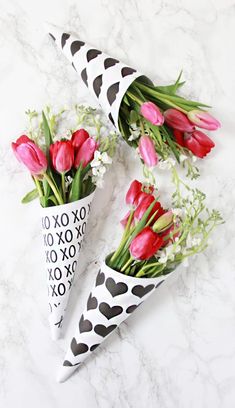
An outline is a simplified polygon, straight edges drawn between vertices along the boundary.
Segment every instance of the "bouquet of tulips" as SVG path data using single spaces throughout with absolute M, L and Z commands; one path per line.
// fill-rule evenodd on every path
M 205 207 L 205 195 L 197 189 L 192 189 L 183 182 L 173 169 L 173 177 L 176 189 L 172 197 L 172 208 L 164 208 L 159 200 L 160 198 L 151 185 L 147 185 L 135 180 L 131 184 L 126 196 L 126 204 L 130 205 L 130 210 L 124 221 L 121 222 L 124 227 L 123 237 L 117 249 L 106 257 L 99 271 L 76 330 L 74 336 L 71 340 L 63 365 L 59 373 L 58 380 L 65 381 L 76 369 L 101 343 L 101 342 L 112 332 L 174 271 L 179 264 L 186 261 L 188 257 L 205 250 L 208 244 L 208 238 L 213 229 L 223 221 L 218 211 L 214 210 L 210 211 Z
M 187 175 L 193 179 L 199 176 L 198 168 L 194 164 L 195 158 L 202 158 L 208 154 L 214 146 L 214 142 L 200 129 L 214 131 L 220 127 L 220 122 L 207 112 L 209 106 L 200 102 L 190 100 L 178 95 L 178 90 L 185 83 L 181 81 L 181 73 L 175 83 L 167 86 L 156 86 L 141 73 L 91 46 L 73 35 L 62 31 L 54 26 L 50 26 L 50 35 L 61 50 L 69 60 L 76 71 L 80 74 L 83 81 L 97 99 L 107 116 L 120 132 L 125 141 L 137 150 L 144 165 L 144 174 L 151 180 L 152 172 L 148 169 L 158 165 L 162 168 L 172 168 L 177 162 L 187 169 Z
M 28 130 L 28 136 L 22 135 L 11 145 L 18 160 L 27 167 L 35 184 L 35 188 L 22 199 L 25 204 L 38 196 L 40 200 L 42 221 L 43 239 L 45 255 L 50 313 L 49 318 L 52 337 L 55 339 L 59 337 L 72 283 L 77 266 L 80 251 L 96 186 L 101 188 L 106 168 L 112 161 L 111 157 L 114 152 L 116 135 L 106 128 L 98 113 L 92 108 L 76 105 L 73 111 L 73 124 L 71 129 L 60 129 L 71 113 L 65 110 L 54 115 L 48 107 L 41 115 L 34 111 L 28 111 L 30 126 Z M 86 129 L 80 126 L 84 124 Z

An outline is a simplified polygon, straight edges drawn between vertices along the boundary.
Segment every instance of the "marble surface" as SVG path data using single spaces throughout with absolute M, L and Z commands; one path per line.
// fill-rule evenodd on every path
M 1 245 L 0 288 L 0 406 L 6 408 L 60 408 L 64 407 L 111 408 L 231 408 L 235 406 L 235 314 L 234 207 L 235 203 L 234 180 L 234 100 L 235 88 L 233 67 L 235 62 L 233 38 L 235 34 L 235 0 L 139 0 L 96 0 L 58 1 L 0 0 L 0 90 L 1 100 L 0 117 Z M 202 177 L 196 184 L 208 193 L 207 205 L 219 207 L 227 223 L 214 233 L 212 246 L 203 254 L 193 259 L 188 268 L 182 267 L 122 326 L 68 382 L 59 385 L 55 380 L 57 368 L 61 363 L 69 341 L 101 259 L 118 241 L 120 234 L 118 222 L 123 193 L 132 177 L 140 177 L 140 169 L 134 153 L 124 144 L 120 145 L 112 170 L 106 175 L 106 189 L 97 192 L 88 228 L 79 270 L 71 296 L 69 315 L 65 323 L 65 338 L 54 343 L 49 339 L 44 274 L 42 261 L 40 229 L 37 202 L 27 206 L 20 205 L 21 196 L 31 187 L 30 177 L 16 163 L 9 148 L 10 142 L 22 132 L 25 122 L 24 111 L 28 108 L 41 109 L 46 102 L 57 106 L 81 101 L 94 102 L 87 90 L 70 66 L 55 48 L 46 34 L 44 26 L 45 20 L 77 32 L 83 39 L 134 66 L 155 80 L 165 83 L 174 79 L 183 67 L 186 82 L 184 93 L 214 105 L 214 113 L 223 123 L 222 130 L 213 135 L 217 146 L 208 159 L 200 163 Z M 161 173 L 157 173 L 159 185 L 163 193 L 167 193 L 167 186 Z

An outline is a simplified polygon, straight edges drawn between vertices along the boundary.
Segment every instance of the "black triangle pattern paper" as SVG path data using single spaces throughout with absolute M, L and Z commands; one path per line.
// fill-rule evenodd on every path
M 133 312 L 137 309 L 139 305 L 147 299 L 154 291 L 169 275 L 152 278 L 138 278 L 125 275 L 115 271 L 110 268 L 104 263 L 97 275 L 93 288 L 88 297 L 87 303 L 79 320 L 78 326 L 68 348 L 63 365 L 59 372 L 58 379 L 59 383 L 65 381 L 76 369 L 102 342 L 106 338 Z
M 101 51 L 96 49 L 73 35 L 66 33 L 54 26 L 50 26 L 50 35 L 51 37 L 59 48 L 71 63 L 73 67 L 81 77 L 83 81 L 90 91 L 96 98 L 109 119 L 118 129 L 118 118 L 121 102 L 128 88 L 135 79 L 139 77 L 143 77 L 143 74 L 113 58 Z
M 43 241 L 45 257 L 47 281 L 49 309 L 49 320 L 51 331 L 51 338 L 58 339 L 61 334 L 61 330 L 65 312 L 68 302 L 69 296 L 73 282 L 75 272 L 78 265 L 78 260 L 89 214 L 94 192 L 92 194 L 78 201 L 53 207 L 43 208 L 41 212 L 42 220 Z

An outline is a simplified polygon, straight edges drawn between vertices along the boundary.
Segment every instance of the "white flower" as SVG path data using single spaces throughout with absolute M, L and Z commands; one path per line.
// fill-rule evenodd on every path
M 92 181 L 98 188 L 102 188 L 103 186 L 103 177 L 106 171 L 106 169 L 105 165 L 110 164 L 112 163 L 112 159 L 108 156 L 107 152 L 105 152 L 101 153 L 99 150 L 95 151 L 94 158 L 90 164 L 91 164 L 92 172 Z
M 105 152 L 101 153 L 100 151 L 96 150 L 94 156 L 94 158 L 90 164 L 92 168 L 102 166 L 106 164 L 111 164 L 112 162 L 111 156 L 110 158 L 107 153 L 108 152 Z
M 192 237 L 190 233 L 189 233 L 186 240 L 186 244 L 187 248 L 192 248 L 196 246 L 199 246 L 202 240 L 201 237 L 198 236 Z
M 187 161 L 187 156 L 183 154 L 180 154 L 180 155 L 179 159 L 182 164 L 186 159 Z
M 192 157 L 192 161 L 195 162 L 199 159 L 194 155 Z
M 137 127 L 137 126 L 134 122 L 132 125 L 131 123 L 130 130 L 131 134 L 129 138 L 127 139 L 130 141 L 132 141 L 138 139 L 141 133 L 141 131 L 139 127 Z
M 163 170 L 168 169 L 168 170 L 175 166 L 176 162 L 173 158 L 169 158 L 164 161 L 160 160 L 158 166 L 161 170 Z
M 98 178 L 100 177 L 93 176 L 92 178 L 92 182 L 99 188 L 103 188 L 104 184 L 104 182 L 103 178 Z
M 176 208 L 172 209 L 173 214 L 176 216 L 181 216 L 182 214 L 182 209 L 180 208 Z

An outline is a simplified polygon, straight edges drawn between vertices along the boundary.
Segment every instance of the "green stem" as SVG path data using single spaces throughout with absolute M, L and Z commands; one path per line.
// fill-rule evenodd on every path
M 61 173 L 61 179 L 62 193 L 64 202 L 66 202 L 66 197 L 65 182 L 65 173 Z
M 124 231 L 122 239 L 119 246 L 113 255 L 110 260 L 111 263 L 114 262 L 119 255 L 122 251 L 123 247 L 125 246 L 126 240 L 128 237 L 129 233 L 129 229 L 133 218 L 134 212 L 134 210 L 131 210 L 130 213 L 127 224 Z
M 39 181 L 34 175 L 33 177 L 34 181 L 37 189 L 38 190 L 39 198 L 42 198 L 43 196 L 43 192 Z
M 49 177 L 47 173 L 44 173 L 44 176 L 51 188 L 59 204 L 60 205 L 64 204 L 63 200 L 57 188 L 54 184 L 50 177 Z
M 124 265 L 121 269 L 121 272 L 124 272 L 132 262 L 134 259 L 131 255 L 131 257 L 129 259 Z

